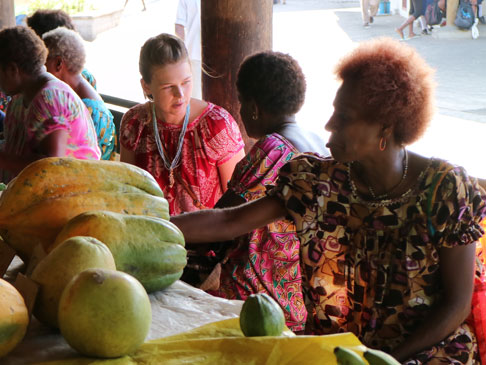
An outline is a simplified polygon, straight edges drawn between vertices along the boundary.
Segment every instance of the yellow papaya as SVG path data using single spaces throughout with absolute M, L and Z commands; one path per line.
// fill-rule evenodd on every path
M 4 209 L 0 210 L 0 222 L 11 215 L 23 210 L 32 205 L 51 197 L 58 197 L 68 194 L 85 193 L 91 191 L 112 191 L 112 186 L 114 182 L 122 186 L 129 186 L 147 194 L 163 197 L 163 193 L 154 178 L 146 171 L 133 165 L 121 162 L 109 161 L 85 160 L 63 157 L 49 157 L 32 162 L 24 169 L 8 184 L 6 189 L 0 197 L 0 206 Z
M 109 211 L 91 211 L 80 214 L 69 221 L 60 232 L 51 248 L 52 249 L 70 237 L 77 236 L 87 236 L 94 237 L 106 244 L 114 256 L 117 270 L 125 272 L 137 278 L 149 293 L 166 288 L 181 277 L 184 268 L 187 262 L 184 238 L 180 230 L 168 220 L 142 215 L 121 214 Z
M 0 358 L 4 356 L 14 349 L 23 338 L 26 332 L 29 321 L 28 311 L 23 298 L 16 288 L 6 281 L 0 278 Z
M 22 259 L 29 259 L 35 246 L 40 244 L 47 250 L 63 227 L 70 219 L 81 213 L 92 210 L 107 210 L 127 214 L 146 215 L 169 219 L 168 204 L 166 198 L 145 194 L 131 193 L 121 194 L 117 192 L 104 191 L 100 192 L 94 190 L 89 192 L 67 195 L 42 201 L 29 207 L 20 213 L 10 216 L 8 221 L 0 221 L 0 233 L 5 242 L 15 249 Z
M 63 242 L 38 263 L 31 275 L 31 279 L 39 284 L 39 290 L 34 309 L 34 314 L 39 321 L 53 327 L 58 327 L 58 310 L 60 298 L 65 287 L 73 277 L 85 270 L 91 268 L 102 268 L 116 270 L 114 259 L 108 247 L 95 238 L 89 237 L 76 236 L 70 238 Z

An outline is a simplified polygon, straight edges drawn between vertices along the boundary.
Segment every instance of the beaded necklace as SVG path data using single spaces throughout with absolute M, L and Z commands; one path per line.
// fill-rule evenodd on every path
M 378 200 L 387 199 L 389 196 L 391 194 L 400 186 L 407 177 L 408 173 L 408 153 L 406 149 L 404 149 L 404 156 L 402 164 L 403 164 L 403 171 L 402 176 L 399 182 L 389 191 L 383 194 L 377 196 L 370 183 L 366 181 L 366 185 L 370 194 L 373 199 L 374 200 Z M 354 182 L 351 178 L 351 175 L 349 170 L 349 176 L 352 188 L 356 189 Z M 351 163 L 348 168 L 350 168 L 352 163 Z
M 169 164 L 169 158 L 164 149 L 160 138 L 158 129 L 157 125 L 157 121 L 154 102 L 152 104 L 152 112 L 153 126 L 155 135 L 155 139 L 158 150 L 161 157 L 163 161 L 165 167 L 169 172 L 169 188 L 172 188 L 174 184 L 174 176 L 173 171 L 180 163 L 184 136 L 185 136 L 189 119 L 190 111 L 190 104 L 187 105 L 186 113 L 179 138 L 176 153 L 172 161 Z

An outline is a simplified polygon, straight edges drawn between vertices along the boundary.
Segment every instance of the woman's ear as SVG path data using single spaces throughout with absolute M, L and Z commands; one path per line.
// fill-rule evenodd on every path
M 147 84 L 143 78 L 140 79 L 141 86 L 143 90 L 144 96 L 149 99 L 152 100 L 152 93 L 149 85 Z

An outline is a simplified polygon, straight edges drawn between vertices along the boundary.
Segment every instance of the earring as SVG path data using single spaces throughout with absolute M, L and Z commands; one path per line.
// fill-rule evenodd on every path
M 253 113 L 252 118 L 253 120 L 257 120 L 258 119 L 258 115 L 255 113 Z
M 380 151 L 384 151 L 386 148 L 386 138 L 382 137 L 380 139 L 379 145 L 379 149 Z

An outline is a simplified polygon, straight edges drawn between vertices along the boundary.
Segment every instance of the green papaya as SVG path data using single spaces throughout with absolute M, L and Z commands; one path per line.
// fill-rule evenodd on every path
M 285 319 L 284 314 L 280 306 L 268 295 L 264 293 L 251 294 L 245 301 L 240 312 L 240 327 L 244 335 L 248 337 L 253 336 L 280 336 L 285 328 Z
M 50 248 L 54 249 L 60 243 L 70 237 L 83 235 L 96 238 L 107 245 L 113 255 L 117 270 L 130 274 L 140 281 L 148 293 L 166 288 L 180 278 L 187 261 L 187 253 L 184 247 L 185 243 L 182 232 L 173 224 L 169 221 L 161 218 L 139 215 L 130 215 L 104 211 L 89 211 L 76 216 L 65 225 Z

